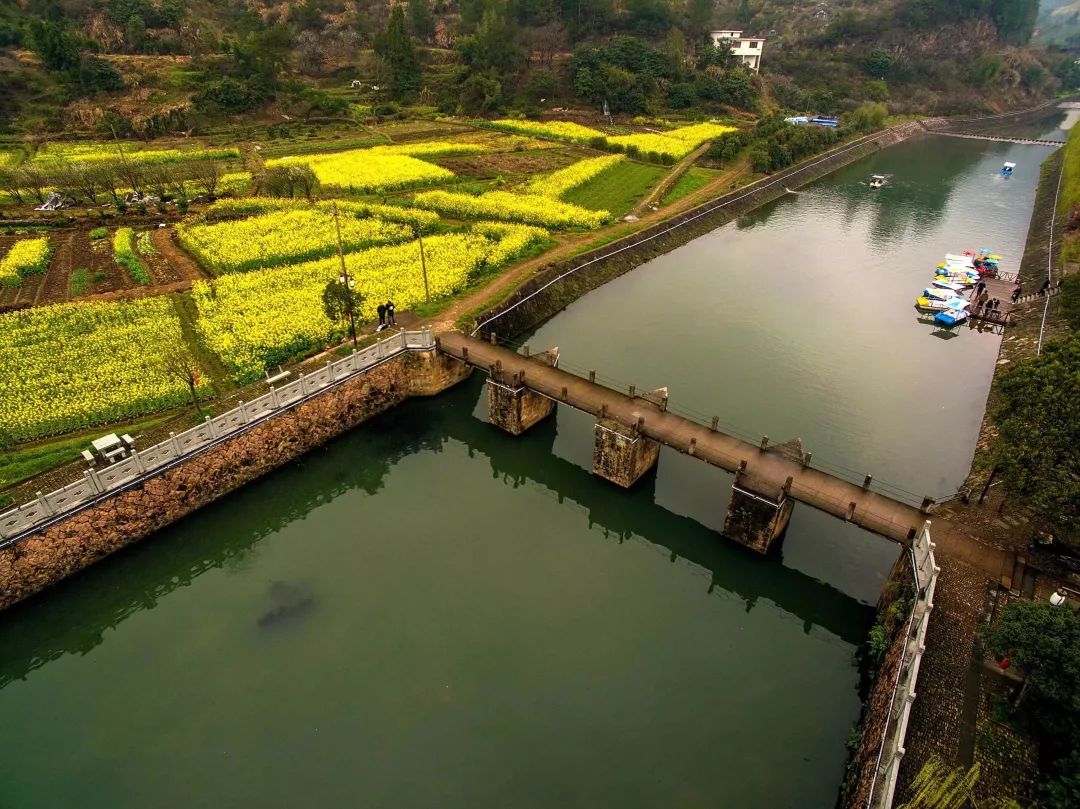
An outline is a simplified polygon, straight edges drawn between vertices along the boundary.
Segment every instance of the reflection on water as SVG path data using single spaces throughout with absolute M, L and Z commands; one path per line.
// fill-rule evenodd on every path
M 570 409 L 515 440 L 472 417 L 484 395 L 478 378 L 435 400 L 409 403 L 0 618 L 0 714 L 12 740 L 0 762 L 3 801 L 17 807 L 259 806 L 472 807 L 669 806 L 832 807 L 842 773 L 847 735 L 860 707 L 856 653 L 897 547 L 809 509 L 797 508 L 780 552 L 764 559 L 718 538 L 732 477 L 688 457 L 663 451 L 657 473 L 627 493 L 591 477 L 592 421 Z M 1042 152 L 969 141 L 923 138 L 869 158 L 592 292 L 538 332 L 533 346 L 561 345 L 564 361 L 648 388 L 668 383 L 675 405 L 719 416 L 735 432 L 802 438 L 818 458 L 931 494 L 955 485 L 969 460 L 998 338 L 965 330 L 946 343 L 916 322 L 910 304 L 941 252 L 990 243 L 1018 261 Z M 861 183 L 870 172 L 893 174 L 892 185 L 875 193 Z M 995 170 L 1005 158 L 1022 167 L 1006 185 Z
M 435 401 L 407 403 L 296 466 L 259 482 L 4 617 L 0 704 L 8 731 L 30 740 L 0 758 L 0 777 L 14 806 L 187 806 L 210 793 L 216 805 L 294 806 L 315 796 L 325 806 L 428 806 L 558 806 L 703 804 L 725 799 L 743 806 L 831 806 L 842 773 L 846 734 L 859 709 L 857 650 L 873 614 L 860 600 L 777 559 L 764 559 L 722 541 L 702 522 L 656 505 L 653 483 L 627 493 L 552 455 L 564 427 L 563 414 L 516 440 L 468 414 L 483 389 L 477 378 Z
M 924 135 L 868 157 L 766 207 L 740 224 L 724 226 L 590 293 L 529 337 L 534 348 L 559 345 L 563 362 L 642 389 L 668 386 L 673 408 L 719 418 L 726 429 L 756 443 L 763 434 L 777 442 L 798 436 L 817 462 L 856 480 L 868 472 L 917 499 L 952 495 L 967 472 L 994 366 L 1000 337 L 963 328 L 947 341 L 919 320 L 913 305 L 944 253 L 989 246 L 1005 255 L 1004 270 L 1016 270 L 1022 253 L 1044 148 Z M 873 173 L 892 175 L 889 186 L 870 190 L 865 181 Z M 1018 175 L 1005 179 L 998 171 L 1004 160 L 1018 162 Z

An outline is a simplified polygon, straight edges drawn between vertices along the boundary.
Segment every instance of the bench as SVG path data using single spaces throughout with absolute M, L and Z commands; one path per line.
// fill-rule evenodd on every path
M 272 376 L 270 374 L 268 369 L 266 372 L 266 381 L 267 385 L 287 379 L 291 375 L 291 371 L 284 371 L 279 364 L 278 373 Z
M 93 466 L 96 460 L 94 456 L 91 452 L 87 450 L 83 450 L 81 453 L 82 458 L 90 465 Z

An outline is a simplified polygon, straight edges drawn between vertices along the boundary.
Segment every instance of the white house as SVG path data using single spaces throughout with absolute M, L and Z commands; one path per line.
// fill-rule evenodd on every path
M 765 38 L 755 37 L 744 37 L 742 30 L 717 30 L 709 33 L 716 47 L 729 46 L 732 53 L 739 57 L 743 63 L 753 71 L 758 73 L 760 66 L 760 62 L 765 42 Z

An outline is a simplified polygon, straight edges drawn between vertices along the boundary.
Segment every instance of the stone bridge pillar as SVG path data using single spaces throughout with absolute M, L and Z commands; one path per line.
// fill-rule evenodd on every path
M 528 388 L 522 374 L 509 375 L 503 372 L 501 367 L 497 365 L 490 368 L 487 384 L 490 423 L 514 435 L 519 435 L 554 412 L 556 402 Z M 559 348 L 554 348 L 529 358 L 533 361 L 553 367 L 558 364 Z
M 640 433 L 636 426 L 628 427 L 617 421 L 602 415 L 595 427 L 593 473 L 624 488 L 630 488 L 647 472 L 655 466 L 659 454 L 660 444 Z M 645 419 L 650 414 L 666 407 L 667 393 L 666 387 L 639 396 L 635 403 L 640 403 L 641 409 L 634 414 Z
M 781 538 L 789 523 L 795 502 L 789 497 L 790 478 L 780 486 L 776 482 L 757 479 L 753 474 L 753 460 L 749 460 L 736 474 L 724 524 L 724 535 L 762 554 L 767 553 L 774 542 Z M 796 439 L 771 449 L 762 449 L 761 452 L 777 452 L 801 463 L 803 457 L 800 439 Z

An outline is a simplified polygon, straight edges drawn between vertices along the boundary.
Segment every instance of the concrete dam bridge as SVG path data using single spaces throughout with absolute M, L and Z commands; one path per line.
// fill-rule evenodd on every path
M 761 553 L 766 553 L 787 527 L 796 501 L 908 546 L 927 521 L 934 501 L 926 496 L 918 506 L 878 491 L 870 474 L 859 485 L 812 466 L 812 453 L 804 452 L 798 439 L 774 445 L 764 436 L 758 446 L 718 430 L 718 418 L 708 426 L 667 410 L 667 390 L 621 392 L 597 383 L 593 371 L 587 379 L 558 368 L 558 348 L 533 355 L 518 352 L 456 332 L 446 332 L 435 338 L 438 352 L 486 372 L 490 423 L 514 435 L 519 435 L 550 415 L 559 401 L 596 417 L 592 473 L 627 489 L 656 464 L 661 444 L 735 474 L 724 522 L 724 535 Z M 936 520 L 933 540 L 943 553 L 956 555 L 987 569 L 1004 572 L 1011 563 L 1004 553 L 975 544 L 965 532 L 944 520 Z
M 1039 139 L 979 134 L 932 130 L 927 130 L 932 134 L 947 137 L 970 139 L 997 142 L 1013 143 L 1023 145 L 1035 145 L 1056 148 L 1064 146 L 1066 141 L 1047 139 Z

